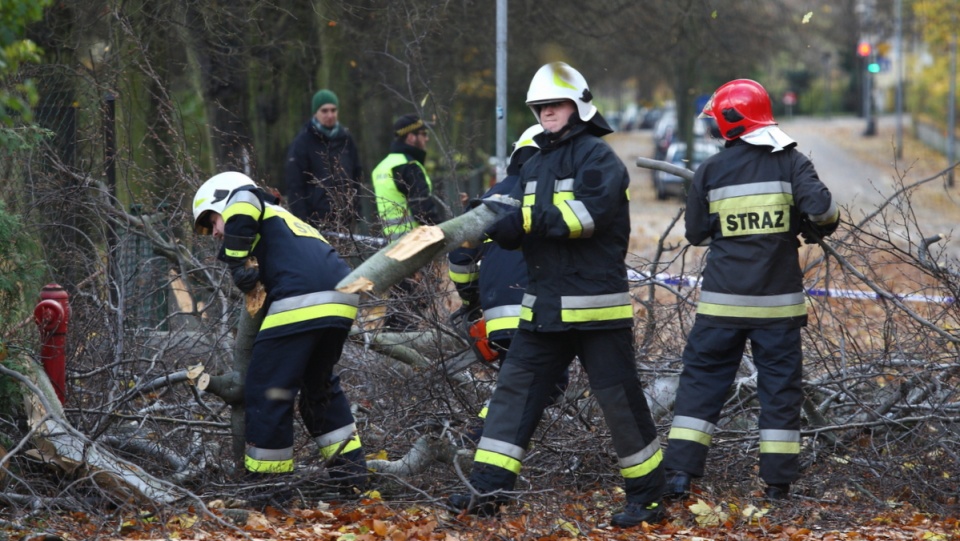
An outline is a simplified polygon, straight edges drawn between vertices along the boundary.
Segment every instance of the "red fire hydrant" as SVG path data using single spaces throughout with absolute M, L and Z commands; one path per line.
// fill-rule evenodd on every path
M 65 362 L 66 350 L 65 346 L 68 323 L 70 318 L 69 297 L 66 291 L 58 284 L 52 283 L 43 287 L 40 294 L 40 300 L 34 311 L 34 319 L 40 330 L 41 342 L 40 354 L 44 369 L 61 403 L 65 403 Z

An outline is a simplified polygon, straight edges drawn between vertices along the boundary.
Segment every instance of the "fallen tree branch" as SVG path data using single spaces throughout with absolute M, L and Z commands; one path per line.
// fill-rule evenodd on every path
M 16 380 L 29 391 L 25 396 L 25 405 L 29 424 L 34 429 L 33 442 L 42 455 L 57 459 L 68 466 L 90 469 L 92 476 L 107 485 L 152 502 L 170 503 L 184 497 L 177 488 L 154 477 L 136 465 L 117 457 L 72 427 L 64 418 L 62 407 L 48 378 L 34 363 L 28 362 L 23 365 L 28 375 L 0 366 L 0 373 Z

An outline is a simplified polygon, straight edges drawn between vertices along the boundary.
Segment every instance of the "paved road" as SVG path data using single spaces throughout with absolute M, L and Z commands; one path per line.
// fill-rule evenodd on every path
M 839 204 L 855 208 L 874 208 L 886 198 L 881 193 L 890 193 L 892 178 L 892 171 L 884 171 L 872 163 L 864 162 L 847 149 L 840 145 L 837 137 L 857 136 L 857 130 L 862 133 L 865 123 L 862 119 L 852 118 L 834 119 L 828 120 L 804 118 L 791 120 L 781 123 L 781 128 L 798 142 L 798 149 L 811 159 L 821 179 L 828 187 Z
M 797 118 L 781 122 L 782 128 L 797 141 L 799 150 L 811 158 L 821 177 L 839 202 L 855 218 L 871 212 L 896 189 L 895 179 L 899 176 L 893 160 L 893 149 L 895 125 L 893 117 L 880 117 L 878 121 L 878 136 L 862 137 L 865 121 L 857 118 L 839 118 L 827 119 Z M 637 156 L 652 157 L 652 133 L 648 130 L 613 134 L 606 139 L 624 161 L 632 178 L 631 188 L 633 241 L 630 251 L 646 258 L 652 253 L 656 240 L 661 236 L 684 203 L 677 199 L 657 201 L 654 195 L 650 171 L 637 167 L 635 161 Z M 943 187 L 942 183 L 934 183 L 924 187 L 926 194 L 912 202 L 919 220 L 925 221 L 925 233 L 948 232 L 960 222 L 960 198 Z M 914 150 L 919 144 L 905 145 L 905 156 L 898 168 L 902 171 L 908 163 L 907 181 L 922 179 L 943 167 L 945 160 L 926 151 Z M 666 238 L 669 242 L 683 243 L 683 222 L 673 226 Z M 948 252 L 960 257 L 960 239 L 951 241 Z

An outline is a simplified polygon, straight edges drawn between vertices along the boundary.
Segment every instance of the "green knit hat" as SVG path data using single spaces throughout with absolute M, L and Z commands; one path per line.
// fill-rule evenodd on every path
M 314 94 L 312 101 L 312 111 L 315 113 L 321 106 L 328 104 L 332 104 L 339 108 L 339 101 L 337 95 L 329 89 L 322 89 Z

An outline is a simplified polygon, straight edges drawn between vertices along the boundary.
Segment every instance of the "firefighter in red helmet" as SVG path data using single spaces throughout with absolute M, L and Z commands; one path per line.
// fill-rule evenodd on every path
M 839 210 L 827 187 L 821 182 L 811 161 L 795 148 L 796 143 L 777 126 L 772 114 L 770 99 L 763 87 L 755 81 L 740 78 L 720 86 L 702 111 L 716 120 L 726 148 L 699 166 L 688 194 L 685 217 L 686 239 L 695 246 L 709 246 L 695 322 L 682 355 L 683 368 L 664 463 L 667 474 L 666 499 L 680 499 L 690 492 L 691 478 L 702 477 L 708 452 L 727 393 L 736 375 L 748 340 L 758 372 L 760 476 L 765 483 L 765 496 L 772 501 L 789 497 L 790 487 L 799 477 L 800 424 L 802 371 L 801 328 L 807 324 L 807 309 L 798 252 L 800 235 L 808 244 L 833 233 L 839 224 Z

